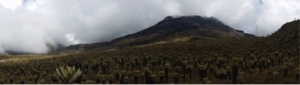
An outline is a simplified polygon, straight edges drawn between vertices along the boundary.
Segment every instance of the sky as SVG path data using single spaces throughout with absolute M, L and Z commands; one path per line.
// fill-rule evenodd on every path
M 43 54 L 49 52 L 47 45 L 57 46 L 59 44 L 66 46 L 82 43 L 92 43 L 96 42 L 109 41 L 115 38 L 134 33 L 144 29 L 157 23 L 167 16 L 172 15 L 186 16 L 191 15 L 210 16 L 215 17 L 224 23 L 235 29 L 242 30 L 247 33 L 255 34 L 258 36 L 266 35 L 274 32 L 280 28 L 285 23 L 294 20 L 294 18 L 300 18 L 300 0 L 0 0 L 0 54 L 6 53 L 6 51 L 26 52 L 39 54 Z

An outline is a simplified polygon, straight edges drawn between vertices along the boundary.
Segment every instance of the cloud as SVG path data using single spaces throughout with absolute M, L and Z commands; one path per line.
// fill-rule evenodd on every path
M 15 9 L 22 4 L 22 0 L 0 0 L 0 5 L 4 6 L 5 8 L 9 8 L 13 10 Z
M 226 24 L 236 29 L 242 30 L 248 33 L 260 35 L 258 36 L 269 34 L 277 30 L 284 23 L 292 20 L 296 17 L 300 18 L 300 0 L 228 0 L 148 0 L 8 0 L 0 0 L 0 46 L 0 52 L 11 51 L 36 53 L 40 54 L 49 52 L 48 44 L 55 46 L 58 44 L 65 46 L 81 43 L 92 43 L 102 41 L 109 41 L 115 38 L 137 32 L 155 24 L 168 15 L 190 15 L 213 16 L 217 18 Z
M 0 46 L 0 54 L 5 54 L 6 53 L 4 49 L 3 50 L 1 43 Z

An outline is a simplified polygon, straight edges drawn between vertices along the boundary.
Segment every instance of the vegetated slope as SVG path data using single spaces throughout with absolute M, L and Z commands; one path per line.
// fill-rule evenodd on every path
M 299 32 L 299 26 L 300 20 L 287 23 L 270 36 L 266 37 L 240 38 L 241 39 L 226 38 L 207 40 L 203 41 L 199 40 L 188 42 L 159 44 L 155 45 L 140 47 L 134 47 L 116 50 L 91 52 L 85 52 L 78 55 L 69 55 L 64 57 L 60 57 L 49 59 L 33 60 L 29 62 L 9 63 L 0 63 L 0 74 L 2 75 L 0 78 L 0 83 L 18 83 L 22 82 L 27 83 L 58 83 L 54 72 L 57 67 L 62 66 L 66 66 L 69 61 L 73 63 L 81 63 L 83 74 L 81 79 L 81 83 L 86 83 L 90 84 L 99 83 L 110 81 L 115 84 L 124 83 L 135 83 L 135 79 L 138 79 L 136 83 L 169 83 L 177 83 L 181 84 L 194 83 L 203 83 L 207 84 L 211 83 L 215 84 L 228 84 L 235 80 L 237 83 L 256 84 L 269 84 L 278 83 L 283 84 L 290 83 L 299 84 L 300 75 L 299 56 Z M 81 61 L 79 62 L 74 62 L 70 60 L 75 56 Z M 232 70 L 232 66 L 237 66 L 238 72 Z M 126 76 L 126 82 L 124 79 Z
M 299 49 L 299 39 L 300 33 L 299 35 L 300 24 L 300 20 L 294 20 L 296 21 L 289 22 L 285 24 L 281 27 L 282 28 L 278 30 L 265 40 L 270 42 L 267 42 L 271 44 L 271 45 L 279 47 L 283 49 L 286 49 L 298 47 Z
M 136 33 L 127 35 L 113 40 L 110 42 L 106 42 L 90 44 L 73 45 L 66 48 L 68 50 L 72 49 L 75 50 L 79 49 L 81 47 L 85 50 L 97 49 L 100 50 L 116 48 L 122 48 L 136 46 L 143 45 L 160 43 L 179 42 L 197 40 L 217 39 L 222 38 L 237 38 L 252 37 L 256 37 L 253 35 L 249 34 L 242 32 L 244 31 L 236 30 L 224 24 L 220 21 L 215 18 L 211 17 L 191 16 L 185 16 L 177 17 L 169 16 L 155 25 L 143 30 Z

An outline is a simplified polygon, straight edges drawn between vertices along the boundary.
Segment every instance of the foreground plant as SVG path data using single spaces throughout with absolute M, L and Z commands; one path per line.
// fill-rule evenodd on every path
M 296 75 L 295 74 L 296 79 L 300 79 L 300 67 L 299 67 L 295 69 Z
M 135 70 L 134 73 L 134 83 L 137 84 L 138 83 L 138 79 L 140 72 L 139 70 Z
M 79 69 L 76 70 L 74 66 L 72 67 L 66 66 L 68 67 L 62 67 L 56 68 L 56 72 L 59 80 L 61 83 L 69 84 L 74 83 L 74 81 L 80 77 L 82 73 L 83 72 Z

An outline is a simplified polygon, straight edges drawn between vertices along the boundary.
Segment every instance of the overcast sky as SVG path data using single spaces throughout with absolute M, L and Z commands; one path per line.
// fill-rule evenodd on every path
M 47 43 L 54 45 L 59 43 L 65 46 L 81 43 L 91 43 L 101 41 L 109 41 L 112 39 L 128 34 L 137 32 L 155 24 L 160 21 L 165 17 L 169 15 L 189 15 L 212 16 L 217 18 L 226 24 L 236 29 L 242 30 L 248 33 L 256 34 L 255 28 L 257 25 L 257 35 L 259 36 L 268 34 L 273 32 L 280 28 L 280 26 L 289 21 L 291 21 L 296 17 L 300 18 L 300 0 L 0 0 L 0 53 L 5 53 L 5 51 L 11 50 L 20 52 L 41 53 L 48 53 Z

